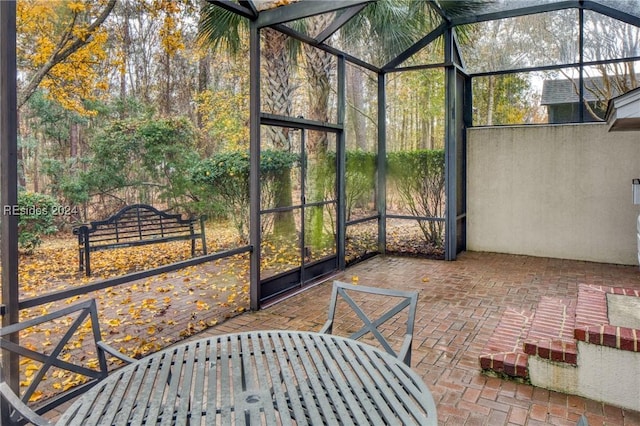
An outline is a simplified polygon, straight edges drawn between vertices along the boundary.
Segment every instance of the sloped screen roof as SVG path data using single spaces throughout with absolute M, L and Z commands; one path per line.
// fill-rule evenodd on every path
M 331 1 L 309 0 L 247 0 L 241 1 L 209 0 L 214 3 L 232 9 L 257 22 L 259 27 L 270 26 L 311 44 L 322 46 L 337 53 L 343 53 L 353 62 L 375 71 L 443 62 L 441 36 L 448 28 L 461 26 L 462 30 L 468 25 L 531 15 L 555 12 L 557 16 L 562 11 L 583 9 L 587 13 L 604 15 L 640 28 L 640 0 L 471 0 L 335 0 Z M 551 63 L 528 63 L 514 64 L 514 68 L 543 66 L 574 62 L 575 58 L 567 56 L 564 52 Z M 576 22 L 570 21 L 564 26 L 568 31 L 565 42 L 577 44 Z M 471 72 L 493 71 L 481 64 L 472 68 Z M 421 55 L 415 55 L 425 51 L 429 53 Z M 484 31 L 479 26 L 475 31 Z M 464 61 L 464 39 L 462 53 Z

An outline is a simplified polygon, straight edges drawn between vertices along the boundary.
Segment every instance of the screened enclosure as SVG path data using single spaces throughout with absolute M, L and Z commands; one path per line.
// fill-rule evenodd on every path
M 238 19 L 247 32 L 236 34 L 249 41 L 249 147 L 247 158 L 224 157 L 237 162 L 248 161 L 249 173 L 233 177 L 243 192 L 234 199 L 232 220 L 241 238 L 235 247 L 191 262 L 211 261 L 241 254 L 249 258 L 250 308 L 257 309 L 351 264 L 383 252 L 450 260 L 467 247 L 467 128 L 476 127 L 591 122 L 603 121 L 608 100 L 638 86 L 640 55 L 640 4 L 633 0 L 495 1 L 358 1 L 249 1 L 212 0 L 202 9 L 199 29 L 211 41 L 231 35 L 224 23 Z M 16 127 L 12 125 L 15 84 L 3 79 L 2 188 L 3 205 L 15 204 L 16 171 L 13 165 Z M 17 284 L 13 273 L 16 233 L 11 216 L 2 221 L 3 301 L 5 307 L 17 303 Z M 15 75 L 10 48 L 2 54 L 3 75 Z M 3 40 L 15 37 L 13 26 L 3 25 Z M 3 21 L 13 19 L 4 8 Z M 47 303 L 45 298 L 29 303 Z
M 637 173 L 637 145 L 631 136 L 608 135 L 603 123 L 609 101 L 640 86 L 640 3 L 635 0 L 332 0 L 210 0 L 183 24 L 210 41 L 246 44 L 244 63 L 233 65 L 245 75 L 232 85 L 231 97 L 209 98 L 180 104 L 179 96 L 167 96 L 161 107 L 169 110 L 173 101 L 205 126 L 216 142 L 204 149 L 197 168 L 188 168 L 193 139 L 180 122 L 145 120 L 139 134 L 125 127 L 109 127 L 90 171 L 125 179 L 102 165 L 118 162 L 124 172 L 142 181 L 141 197 L 165 203 L 157 181 L 146 181 L 151 176 L 173 184 L 209 187 L 215 191 L 196 194 L 199 207 L 215 203 L 225 211 L 224 227 L 208 227 L 206 255 L 165 257 L 151 250 L 152 264 L 112 277 L 90 281 L 64 270 L 78 285 L 58 281 L 58 261 L 45 262 L 46 284 L 19 270 L 18 217 L 5 209 L 17 205 L 25 167 L 35 160 L 18 156 L 35 140 L 19 139 L 17 84 L 25 67 L 16 59 L 16 2 L 0 1 L 0 200 L 3 207 L 0 240 L 3 327 L 47 311 L 51 305 L 97 294 L 109 301 L 119 288 L 129 312 L 109 306 L 116 317 L 106 322 L 111 332 L 143 355 L 213 325 L 218 320 L 204 314 L 217 299 L 234 314 L 264 307 L 377 254 L 395 254 L 453 261 L 465 249 L 513 253 L 513 234 L 527 234 L 517 242 L 519 253 L 562 258 L 581 249 L 580 259 L 624 263 L 629 253 L 618 253 L 627 232 L 609 228 L 607 222 L 623 223 L 631 216 L 624 204 L 629 173 Z M 181 138 L 154 141 L 169 148 L 150 162 L 130 158 L 139 148 L 135 136 L 176 134 Z M 7 379 L 17 386 L 21 374 L 17 356 L 3 358 Z M 121 312 L 142 331 L 118 335 Z M 593 245 L 612 254 L 609 258 L 590 258 Z M 152 294 L 135 306 L 126 293 Z M 216 64 L 217 80 L 226 79 L 227 64 Z M 216 109 L 234 117 L 231 124 L 215 118 Z M 48 103 L 38 99 L 40 112 L 54 112 Z M 216 244 L 222 233 L 232 233 L 236 238 Z M 606 244 L 592 236 L 598 232 L 610 237 Z M 172 69 L 174 73 L 196 80 L 188 71 Z M 548 248 L 562 245 L 561 238 L 571 242 L 557 252 Z M 194 266 L 211 267 L 206 273 L 192 271 Z M 126 145 L 119 145 L 117 135 L 126 135 Z M 576 240 L 576 228 L 588 236 Z M 59 183 L 53 169 L 49 183 Z M 161 281 L 172 272 L 172 284 Z M 610 214 L 612 210 L 625 210 L 623 215 Z
M 378 253 L 398 253 L 453 260 L 466 245 L 466 129 L 470 127 L 603 121 L 608 100 L 638 86 L 640 5 L 632 1 L 438 1 L 377 2 L 359 1 L 322 2 L 301 0 L 288 2 L 212 1 L 210 6 L 248 19 L 251 32 L 251 60 L 252 90 L 251 139 L 254 162 L 275 144 L 284 142 L 285 149 L 298 155 L 301 162 L 291 170 L 291 204 L 268 207 L 253 201 L 251 246 L 263 248 L 253 254 L 252 299 L 254 306 L 301 287 L 350 263 Z M 286 240 L 298 255 L 281 270 L 265 269 L 259 257 L 279 246 L 272 241 Z M 287 65 L 288 77 L 300 80 L 289 86 L 274 72 L 277 55 Z M 261 170 L 254 166 L 251 185 L 254 195 L 264 190 Z M 292 224 L 288 231 L 278 236 L 276 223 L 289 220 Z M 289 99 L 275 105 L 272 99 Z M 296 46 L 292 54 L 285 46 Z

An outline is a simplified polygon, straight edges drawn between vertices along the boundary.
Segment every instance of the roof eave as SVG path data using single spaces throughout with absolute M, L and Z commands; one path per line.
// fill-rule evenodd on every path
M 607 107 L 606 120 L 609 127 L 609 131 L 625 131 L 640 130 L 640 87 L 614 98 L 610 99 Z

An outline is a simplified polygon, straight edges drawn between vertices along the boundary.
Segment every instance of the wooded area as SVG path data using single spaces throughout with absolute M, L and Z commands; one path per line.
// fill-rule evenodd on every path
M 64 213 L 42 228 L 48 232 L 78 222 L 105 217 L 127 204 L 145 203 L 178 212 L 224 218 L 234 214 L 228 201 L 218 197 L 220 189 L 212 190 L 212 179 L 197 173 L 213 173 L 211 158 L 248 151 L 248 41 L 247 20 L 201 0 L 176 2 L 167 0 L 52 1 L 20 0 L 18 6 L 19 128 L 19 187 L 42 195 L 40 201 L 65 206 Z M 576 21 L 578 12 L 572 9 L 468 25 L 458 34 L 469 72 L 484 72 L 577 62 L 578 53 Z M 335 120 L 335 58 L 319 49 L 297 44 L 281 33 L 267 28 L 262 31 L 263 111 L 330 122 Z M 444 70 L 438 67 L 388 74 L 387 152 L 444 148 Z M 480 76 L 473 79 L 474 125 L 545 123 L 546 111 L 540 105 L 540 87 L 543 80 L 558 78 L 577 79 L 574 69 Z M 377 141 L 377 75 L 348 63 L 347 70 L 347 150 L 375 153 Z M 388 60 L 385 42 L 376 30 L 384 27 L 386 14 L 406 15 L 405 27 L 395 29 L 395 36 L 418 34 L 436 22 L 416 22 L 410 13 L 415 2 L 380 2 L 359 20 L 367 19 L 371 38 L 346 27 L 331 42 L 351 46 L 373 63 Z M 597 60 L 630 55 L 640 44 L 637 28 L 588 11 L 585 29 L 585 59 Z M 634 62 L 589 67 L 588 72 L 606 78 L 603 87 L 584 87 L 603 103 L 613 95 L 638 85 Z M 290 150 L 293 142 L 289 129 L 267 127 L 263 142 L 265 149 Z M 443 43 L 438 39 L 402 65 L 442 63 Z M 327 148 L 326 134 L 317 131 L 308 141 L 310 158 L 322 162 Z M 304 20 L 304 32 L 320 33 L 333 16 L 329 14 Z M 291 183 L 282 182 L 284 190 L 275 189 L 276 206 L 291 203 L 277 191 L 292 193 Z M 317 186 L 324 180 L 317 176 L 309 181 Z M 390 196 L 400 199 L 403 188 Z M 312 191 L 325 192 L 328 188 L 316 187 Z M 239 224 L 240 237 L 247 236 Z

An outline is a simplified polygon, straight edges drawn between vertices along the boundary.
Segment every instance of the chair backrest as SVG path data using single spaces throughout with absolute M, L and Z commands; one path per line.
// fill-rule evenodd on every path
M 362 322 L 362 327 L 348 336 L 353 339 L 359 339 L 370 332 L 388 353 L 402 360 L 410 366 L 411 349 L 418 295 L 418 291 L 405 291 L 349 284 L 334 280 L 327 321 L 320 332 L 325 333 L 334 333 L 334 321 L 339 300 L 344 300 Z M 382 325 L 402 314 L 406 310 L 406 325 L 402 340 L 402 347 L 398 350 L 393 349 L 389 341 L 379 330 Z M 373 295 L 381 296 L 380 300 L 384 299 L 385 306 L 392 301 L 392 306 L 380 315 L 379 308 L 368 314 L 363 306 L 368 299 L 358 298 L 358 302 L 351 296 L 356 294 Z
M 0 348 L 19 355 L 22 368 L 29 372 L 25 381 L 29 385 L 19 398 L 24 405 L 32 408 L 35 413 L 42 414 L 86 391 L 108 375 L 106 352 L 118 356 L 117 352 L 102 342 L 95 300 L 91 299 L 67 307 L 63 309 L 5 327 L 0 328 Z M 63 377 L 72 379 L 57 386 L 63 390 L 40 403 L 29 404 L 32 398 L 36 399 L 38 388 L 49 372 Z M 48 329 L 51 337 L 60 335 L 60 340 L 45 344 L 41 341 L 25 338 L 20 338 L 18 345 L 9 336 L 29 329 L 38 330 L 47 330 L 47 327 L 40 327 L 46 323 L 52 323 L 53 329 Z M 13 396 L 9 393 L 10 388 L 2 377 L 0 372 L 0 382 L 4 387 L 0 393 L 16 411 L 12 415 L 12 424 L 20 424 L 24 422 L 24 416 L 15 404 L 8 400 Z M 94 347 L 85 339 L 77 337 L 76 332 L 80 334 L 91 333 Z M 71 355 L 74 346 L 79 353 L 75 356 Z M 52 377 L 47 376 L 47 384 L 55 381 Z M 123 355 L 119 358 L 129 361 L 128 357 Z
M 8 384 L 2 380 L 2 366 L 0 362 L 0 394 L 1 402 L 5 401 L 9 404 L 7 408 L 10 412 L 6 413 L 0 411 L 0 423 L 6 422 L 9 424 L 22 424 L 28 422 L 36 426 L 53 426 L 53 423 L 39 415 L 28 406 L 16 395 Z M 4 407 L 0 406 L 1 411 Z

